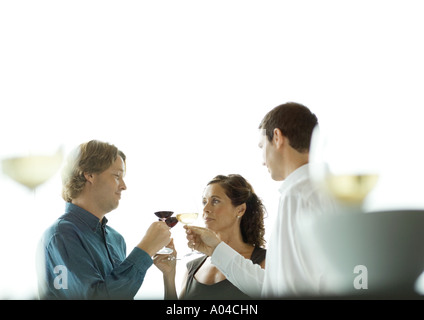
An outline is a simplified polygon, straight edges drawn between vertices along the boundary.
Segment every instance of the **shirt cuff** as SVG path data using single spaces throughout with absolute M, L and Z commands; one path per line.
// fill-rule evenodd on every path
M 146 272 L 150 267 L 153 263 L 153 261 L 149 254 L 143 250 L 137 247 L 134 247 L 134 248 L 130 254 L 128 255 L 127 260 L 131 262 L 142 272 Z
M 224 242 L 222 241 L 215 249 L 211 257 L 211 263 L 217 267 L 222 272 L 227 276 L 226 274 L 228 269 L 227 268 L 231 263 L 231 262 L 235 256 L 239 255 L 237 251 L 236 251 Z

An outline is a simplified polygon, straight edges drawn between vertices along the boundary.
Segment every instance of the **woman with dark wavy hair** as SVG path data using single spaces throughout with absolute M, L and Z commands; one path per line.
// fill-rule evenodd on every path
M 266 210 L 261 200 L 256 194 L 248 181 L 240 175 L 236 174 L 218 175 L 207 184 L 203 194 L 203 217 L 206 227 L 216 233 L 221 240 L 225 242 L 235 250 L 253 263 L 265 268 L 265 257 L 266 251 L 263 247 L 265 243 L 264 236 L 265 231 L 263 219 Z M 187 263 L 187 271 L 179 299 L 199 299 L 203 300 L 210 299 L 246 299 L 250 298 L 227 280 L 225 276 L 210 262 L 210 257 L 204 255 Z M 164 273 L 165 299 L 176 299 L 175 278 L 175 261 L 169 261 L 166 257 L 157 256 L 154 263 Z

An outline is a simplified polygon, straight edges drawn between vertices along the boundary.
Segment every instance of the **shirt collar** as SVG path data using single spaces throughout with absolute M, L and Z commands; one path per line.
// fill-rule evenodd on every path
M 283 193 L 286 188 L 293 185 L 297 182 L 301 180 L 303 180 L 309 176 L 309 165 L 308 163 L 299 167 L 295 170 L 289 174 L 283 182 L 279 189 L 280 193 Z
M 108 221 L 106 217 L 104 217 L 101 222 L 100 219 L 88 211 L 76 205 L 69 202 L 67 202 L 66 205 L 65 210 L 65 214 L 70 214 L 74 216 L 87 225 L 95 232 L 98 228 L 105 227 Z

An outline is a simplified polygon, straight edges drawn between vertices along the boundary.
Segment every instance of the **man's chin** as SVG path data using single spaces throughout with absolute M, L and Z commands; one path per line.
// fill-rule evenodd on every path
M 279 182 L 277 181 L 282 181 L 285 179 L 282 177 L 274 175 L 270 172 L 270 173 L 272 180 Z
M 108 211 L 110 212 L 118 208 L 119 206 L 119 201 L 118 201 L 112 205 L 110 210 Z

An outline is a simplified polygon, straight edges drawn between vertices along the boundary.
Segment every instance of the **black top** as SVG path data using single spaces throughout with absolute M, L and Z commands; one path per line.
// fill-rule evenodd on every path
M 226 279 L 217 283 L 209 285 L 203 284 L 197 281 L 194 277 L 195 274 L 207 259 L 207 256 L 202 256 L 187 263 L 188 275 L 184 299 L 189 300 L 229 300 L 252 299 L 241 291 L 228 280 Z M 264 261 L 266 254 L 266 249 L 255 247 L 252 253 L 250 260 L 255 264 L 259 264 Z

